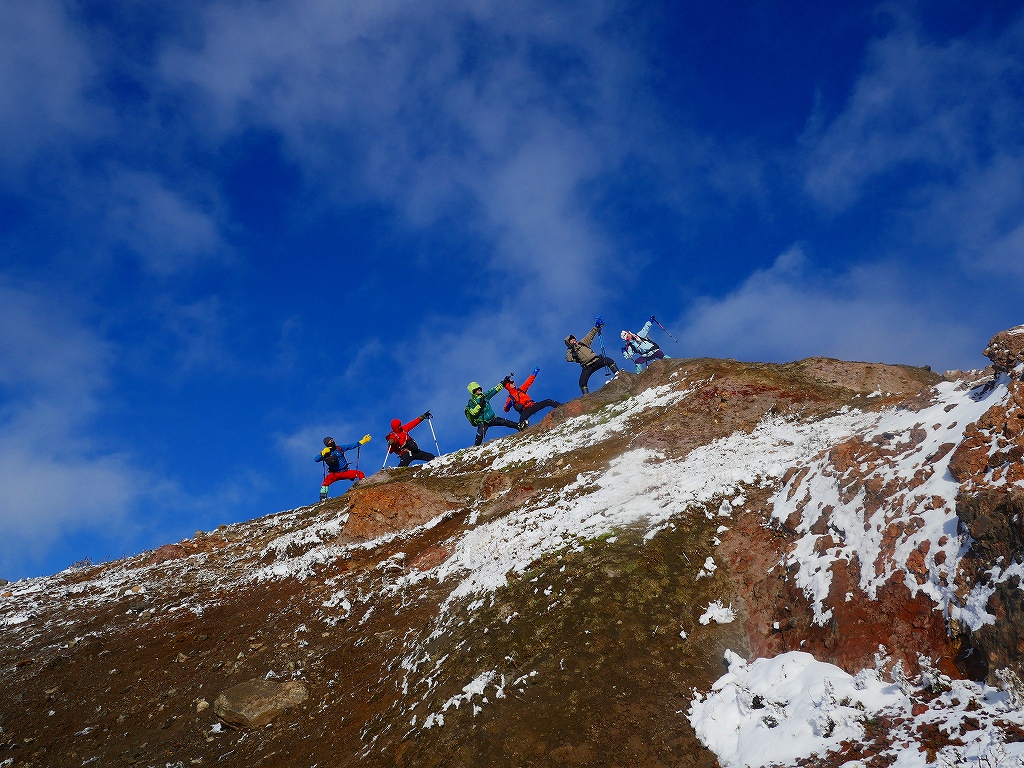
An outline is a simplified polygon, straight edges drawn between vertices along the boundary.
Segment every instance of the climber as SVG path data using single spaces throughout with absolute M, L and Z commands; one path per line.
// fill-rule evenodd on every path
M 519 414 L 521 426 L 529 426 L 529 417 L 547 407 L 556 408 L 562 404 L 549 398 L 539 402 L 534 402 L 526 392 L 535 380 L 540 368 L 534 368 L 532 374 L 525 380 L 521 386 L 517 387 L 513 380 L 513 374 L 509 374 L 502 382 L 508 394 L 503 410 L 507 413 L 513 408 Z
M 323 462 L 325 467 L 325 474 L 320 492 L 320 501 L 326 500 L 328 494 L 328 487 L 333 483 L 339 480 L 350 480 L 357 481 L 365 478 L 365 474 L 357 469 L 349 469 L 350 463 L 346 458 L 345 451 L 353 449 L 357 449 L 371 440 L 371 436 L 368 434 L 356 442 L 342 446 L 337 445 L 332 437 L 325 437 L 323 441 L 325 448 L 315 459 L 316 462 Z
M 428 411 L 403 426 L 400 419 L 392 419 L 391 424 L 392 431 L 385 437 L 388 444 L 388 453 L 399 457 L 399 467 L 405 467 L 410 465 L 413 460 L 420 460 L 426 463 L 437 457 L 433 454 L 422 450 L 408 433 L 414 428 L 424 421 L 432 418 L 432 414 Z
M 634 363 L 636 373 L 642 372 L 644 366 L 655 360 L 668 359 L 657 343 L 649 338 L 651 326 L 655 320 L 654 316 L 635 334 L 623 329 L 621 337 L 625 344 L 622 348 L 623 357 L 630 360 Z
M 565 358 L 567 362 L 575 362 L 581 365 L 582 369 L 579 381 L 579 386 L 583 395 L 589 392 L 588 383 L 592 374 L 604 367 L 609 368 L 612 373 L 617 373 L 618 369 L 614 361 L 606 356 L 597 354 L 589 347 L 596 335 L 600 334 L 604 323 L 599 316 L 590 332 L 581 340 L 570 334 L 564 340 L 567 350 Z
M 491 426 L 501 426 L 519 430 L 525 429 L 525 425 L 496 416 L 489 402 L 503 388 L 500 383 L 484 393 L 480 384 L 474 381 L 468 385 L 471 397 L 464 411 L 467 418 L 471 424 L 477 427 L 477 434 L 474 445 L 478 446 L 482 444 L 487 431 Z

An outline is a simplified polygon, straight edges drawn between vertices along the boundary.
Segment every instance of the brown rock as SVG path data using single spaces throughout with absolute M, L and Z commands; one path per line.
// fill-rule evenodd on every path
M 948 466 L 950 474 L 957 482 L 962 483 L 969 481 L 973 477 L 983 473 L 988 461 L 988 449 L 982 437 L 969 437 L 959 445 L 951 458 Z
M 426 549 L 410 562 L 409 567 L 414 570 L 421 571 L 427 571 L 439 565 L 447 559 L 451 553 L 447 548 L 439 546 L 433 546 Z
M 144 564 L 149 565 L 156 564 L 185 557 L 188 553 L 185 548 L 177 544 L 166 544 L 152 551 L 146 559 Z
M 256 679 L 235 686 L 221 693 L 214 702 L 214 713 L 226 723 L 238 727 L 258 728 L 265 725 L 284 711 L 300 704 L 308 698 L 308 691 L 302 683 L 294 681 L 284 682 Z
M 991 360 L 996 372 L 1009 372 L 1018 364 L 1024 361 L 1024 326 L 1017 327 L 1003 331 L 995 335 L 989 342 L 983 354 Z
M 370 539 L 384 534 L 414 528 L 458 506 L 448 501 L 441 495 L 409 481 L 363 488 L 355 487 L 348 492 L 351 502 L 350 515 L 344 531 L 345 535 Z
M 490 500 L 503 493 L 511 488 L 511 483 L 505 475 L 500 472 L 495 471 L 487 474 L 482 482 L 480 494 L 483 500 Z

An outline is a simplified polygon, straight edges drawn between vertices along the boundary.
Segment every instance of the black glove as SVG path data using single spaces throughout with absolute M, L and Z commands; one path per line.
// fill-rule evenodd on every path
M 656 317 L 652 315 L 650 319 L 653 322 L 657 323 Z
M 513 374 L 509 374 L 500 382 L 503 386 L 508 384 L 512 382 L 513 378 Z
M 599 330 L 602 326 L 603 328 L 604 322 L 600 316 L 598 316 L 595 321 L 595 327 L 599 328 Z
M 432 415 L 430 411 L 429 410 L 422 414 L 420 418 L 422 419 L 426 419 L 427 420 L 432 419 Z

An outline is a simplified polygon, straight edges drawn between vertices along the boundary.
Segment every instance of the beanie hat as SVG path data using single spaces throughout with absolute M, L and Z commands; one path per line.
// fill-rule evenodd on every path
M 326 446 L 330 445 L 334 443 L 334 441 L 333 437 L 327 437 L 323 438 L 323 442 L 325 446 Z
M 478 382 L 474 381 L 470 382 L 467 388 L 471 394 L 477 389 L 482 389 L 481 385 Z
M 572 335 L 568 335 L 564 340 L 564 342 L 567 347 L 571 346 L 571 342 L 575 340 L 576 337 Z
M 393 431 L 397 431 L 402 427 L 402 423 L 400 419 L 396 418 L 391 421 L 391 427 Z

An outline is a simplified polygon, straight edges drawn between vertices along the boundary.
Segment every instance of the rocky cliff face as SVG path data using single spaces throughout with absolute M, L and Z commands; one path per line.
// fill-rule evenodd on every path
M 968 694 L 948 695 L 956 678 L 980 693 L 969 701 L 1014 697 L 1024 655 L 1021 588 L 1024 425 L 1023 328 L 998 335 L 989 346 L 993 369 L 940 377 L 925 369 L 814 358 L 782 366 L 705 359 L 660 361 L 639 376 L 621 374 L 597 392 L 564 405 L 530 430 L 417 467 L 378 473 L 335 500 L 205 532 L 138 557 L 8 585 L 0 599 L 0 670 L 6 695 L 0 706 L 0 766 L 110 765 L 331 766 L 711 765 L 748 763 L 707 734 L 709 690 L 742 690 L 735 705 L 770 736 L 792 712 L 752 691 L 743 661 L 805 652 L 823 666 L 905 687 L 906 716 L 851 708 L 846 727 L 808 726 L 820 743 L 810 764 L 841 764 L 857 749 L 889 765 L 898 751 L 921 749 L 922 759 L 967 746 L 974 732 L 1016 744 L 1014 717 L 969 707 Z M 926 718 L 941 706 L 970 722 L 955 739 Z

